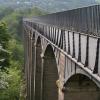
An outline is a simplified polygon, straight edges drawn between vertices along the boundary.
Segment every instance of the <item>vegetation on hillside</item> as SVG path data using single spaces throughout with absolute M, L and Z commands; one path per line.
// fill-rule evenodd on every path
M 15 99 L 19 97 L 20 86 L 21 74 L 20 76 L 21 70 L 17 70 L 19 69 L 19 62 L 18 64 L 15 60 L 14 62 L 15 57 L 12 58 L 13 49 L 12 51 L 11 47 L 15 44 L 11 45 L 10 42 L 10 40 L 14 39 L 12 38 L 14 37 L 10 37 L 12 36 L 8 33 L 7 26 L 4 22 L 1 22 L 0 25 L 0 43 L 1 47 L 0 52 L 0 61 L 1 59 L 0 64 L 1 68 L 0 69 L 0 100 L 17 100 Z
M 4 16 L 5 15 L 7 15 L 2 18 L 1 17 L 1 21 L 5 21 L 6 22 L 8 27 L 8 31 L 15 37 L 16 37 L 20 38 L 22 35 L 22 30 L 21 32 L 22 26 L 22 21 L 21 23 L 22 19 L 22 18 L 27 17 L 31 17 L 46 14 L 42 12 L 44 11 L 42 11 L 35 7 L 34 9 L 34 7 L 32 8 L 19 9 L 15 8 L 17 9 L 10 8 L 9 7 L 10 11 L 8 10 L 5 9 L 7 9 L 8 9 L 8 7 L 4 9 L 3 10 L 2 12 L 5 11 L 5 10 L 7 11 L 6 12 L 6 14 L 4 14 Z M 2 13 L 1 13 L 2 15 L 3 15 Z
M 23 79 L 22 75 L 22 71 L 24 59 L 23 51 L 24 53 L 23 47 L 22 30 L 22 18 L 25 17 L 33 17 L 33 16 L 45 14 L 46 13 L 42 13 L 42 11 L 37 8 L 18 9 L 7 8 L 4 8 L 0 9 L 0 100 L 19 100 L 20 96 L 20 90 L 22 83 Z M 22 100 L 21 98 L 20 100 Z
M 86 6 L 98 4 L 100 3 L 100 0 L 6 0 L 6 3 L 5 0 L 0 0 L 0 4 L 6 5 L 9 6 L 14 5 L 14 7 L 23 7 L 24 6 L 29 7 L 33 5 L 42 9 L 51 13 L 54 12 L 65 11 L 66 10 L 73 9 Z

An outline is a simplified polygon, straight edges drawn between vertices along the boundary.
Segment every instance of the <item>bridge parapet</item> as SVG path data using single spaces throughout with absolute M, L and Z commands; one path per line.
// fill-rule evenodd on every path
M 90 34 L 98 36 L 100 31 L 100 5 L 96 5 L 92 6 L 81 8 L 76 9 L 62 12 L 55 13 L 42 16 L 38 17 L 35 17 L 29 21 L 29 20 L 27 21 L 31 23 L 32 22 L 39 23 L 43 23 L 47 25 L 47 24 L 51 26 L 55 26 L 66 29 L 71 31 L 82 32 L 80 33 Z
M 100 46 L 100 41 L 99 37 L 93 36 L 90 35 L 77 32 L 70 31 L 55 27 L 49 26 L 48 26 L 41 24 L 38 23 L 37 27 L 36 24 L 31 26 L 28 24 L 27 23 L 28 27 L 29 27 L 34 29 L 44 37 L 56 46 L 62 50 L 67 54 L 72 56 L 72 58 L 74 58 L 79 62 L 80 62 L 85 66 L 83 67 L 87 67 L 94 73 L 98 73 L 100 76 L 100 67 L 99 69 L 100 63 L 99 64 L 100 60 L 100 54 L 99 52 L 100 48 L 99 44 Z

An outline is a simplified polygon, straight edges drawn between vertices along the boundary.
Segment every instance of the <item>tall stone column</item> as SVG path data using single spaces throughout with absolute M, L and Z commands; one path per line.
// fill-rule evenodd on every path
M 28 64 L 27 69 L 28 75 L 27 86 L 28 84 L 27 88 L 28 86 L 27 91 L 28 89 L 27 94 L 28 95 L 27 99 L 30 100 L 30 35 L 29 33 L 28 42 Z
M 41 57 L 42 61 L 41 66 L 42 67 L 41 70 L 41 89 L 40 98 L 41 96 L 40 100 L 44 99 L 43 98 L 42 95 L 43 97 L 43 71 L 44 59 L 44 55 L 45 54 L 41 53 Z
M 64 96 L 63 89 L 64 89 L 63 85 L 63 81 L 61 81 L 61 77 L 60 75 L 59 80 L 56 81 L 56 84 L 58 88 L 58 100 L 64 100 Z
M 59 100 L 64 100 L 64 95 L 63 91 L 64 87 L 63 88 L 64 82 L 64 75 L 65 65 L 66 67 L 65 62 L 65 55 L 61 53 L 60 52 L 59 61 L 59 66 L 58 64 L 59 68 L 58 66 L 59 70 L 59 80 L 57 82 L 58 90 L 59 96 Z
M 29 100 L 29 36 L 27 34 L 26 45 L 26 56 L 25 69 L 26 82 L 26 100 Z
M 39 37 L 36 44 L 36 68 L 35 81 L 35 100 L 40 100 L 41 96 L 40 98 L 41 94 L 41 68 L 42 70 L 41 63 L 42 63 L 41 54 L 42 50 L 41 43 L 41 41 Z
M 28 60 L 27 61 L 28 57 L 28 46 L 27 48 L 28 44 L 28 37 L 24 31 L 25 36 L 24 34 L 24 80 L 22 80 L 26 83 L 22 83 L 26 86 L 22 87 L 22 92 L 24 94 L 20 95 L 23 97 L 24 95 L 25 100 L 27 100 L 27 72 Z M 26 89 L 23 90 L 24 87 Z
M 30 95 L 29 93 L 30 99 L 31 100 L 31 94 L 32 96 L 31 91 L 31 86 L 32 84 L 31 83 L 32 79 L 31 81 L 32 73 L 32 36 L 30 36 L 30 43 L 29 56 L 30 60 L 29 63 L 30 61 L 29 66 L 29 76 L 30 80 L 29 78 L 30 83 L 29 84 L 30 88 L 29 90 L 30 92 L 29 91 Z
M 34 43 L 34 95 L 33 100 L 35 100 L 35 82 L 36 70 L 36 43 Z
M 34 47 L 35 38 L 33 36 L 32 43 L 32 63 L 31 76 L 31 100 L 34 100 L 34 65 L 35 53 L 35 45 Z
M 31 100 L 31 75 L 32 71 L 31 73 L 32 65 L 32 38 L 30 33 L 28 37 L 27 51 L 27 62 L 28 60 L 27 71 L 26 69 L 27 73 L 27 99 L 30 100 Z

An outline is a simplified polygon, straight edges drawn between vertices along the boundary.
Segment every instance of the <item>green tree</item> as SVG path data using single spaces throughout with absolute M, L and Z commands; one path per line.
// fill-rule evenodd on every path
M 1 58 L 0 62 L 1 60 L 0 64 L 1 68 L 0 69 L 0 100 L 18 100 L 20 93 L 20 88 L 21 76 L 21 72 L 20 68 L 22 68 L 22 59 L 21 61 L 22 57 L 21 55 L 23 55 L 19 52 L 23 52 L 19 43 L 17 43 L 15 39 L 11 38 L 9 37 L 11 37 L 8 33 L 7 27 L 5 23 L 3 22 L 1 22 L 0 25 L 0 45 L 1 43 L 0 48 L 0 60 Z M 6 70 L 1 70 L 1 69 L 5 69 Z
M 7 27 L 5 23 L 4 22 L 0 22 L 0 63 L 1 69 L 6 69 L 4 68 L 9 66 L 9 59 L 10 55 L 8 51 L 7 52 L 8 47 L 6 46 L 8 46 L 8 42 L 10 38 L 10 36 L 7 32 Z
M 5 70 L 0 70 L 0 87 L 3 87 L 1 88 L 0 89 L 0 100 L 18 100 L 20 97 L 20 100 L 22 100 L 23 97 L 24 99 L 25 93 L 24 88 L 25 90 L 26 85 L 24 80 L 22 80 L 23 76 L 22 73 L 23 75 L 22 71 L 24 59 L 24 53 L 22 39 L 22 19 L 25 15 L 27 17 L 34 16 L 44 14 L 46 13 L 42 13 L 42 11 L 37 8 L 31 8 L 33 9 L 28 8 L 30 9 L 18 9 L 11 11 L 7 11 L 11 14 L 6 14 L 6 11 L 4 15 L 7 15 L 2 18 L 3 23 L 2 21 L 0 24 L 0 47 L 2 47 L 2 50 L 0 52 L 0 60 L 1 58 L 0 66 L 1 68 L 5 68 Z M 21 89 L 21 99 L 20 96 L 20 87 Z M 6 23 L 6 24 L 4 23 L 5 21 Z
M 10 36 L 7 31 L 7 27 L 6 23 L 2 22 L 0 22 L 0 43 L 4 49 L 6 49 L 8 44 L 8 42 L 10 38 Z
M 18 70 L 15 66 L 17 65 L 13 63 L 13 66 L 11 68 L 7 68 L 8 73 L 0 71 L 0 100 L 18 100 L 19 99 L 20 91 L 20 83 L 21 79 L 20 72 L 21 74 L 20 70 Z

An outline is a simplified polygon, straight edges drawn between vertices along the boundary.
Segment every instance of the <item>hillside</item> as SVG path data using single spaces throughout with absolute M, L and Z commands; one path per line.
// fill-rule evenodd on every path
M 10 33 L 16 37 L 16 35 L 19 39 L 21 35 L 22 37 L 21 26 L 22 26 L 21 22 L 23 17 L 31 17 L 45 14 L 43 11 L 35 7 L 34 9 L 34 7 L 30 9 L 31 8 L 26 8 L 28 9 L 24 8 L 25 9 L 18 8 L 13 9 L 12 7 L 5 7 L 1 9 L 0 10 L 0 20 L 6 22 L 7 24 L 9 33 Z
M 96 4 L 98 3 L 94 0 L 44 0 L 40 1 L 42 0 L 37 0 L 36 4 L 37 6 L 50 12 L 55 12 L 62 11 L 66 10 L 73 9 L 80 7 L 88 6 L 91 5 Z
M 56 12 L 65 10 L 74 9 L 75 8 L 87 6 L 97 4 L 100 2 L 100 0 L 29 0 L 31 1 L 27 0 L 0 0 L 0 4 L 2 4 L 6 6 L 10 6 L 8 5 L 13 6 L 14 4 L 14 7 L 19 7 L 17 6 L 21 7 L 26 6 L 26 7 L 30 7 L 35 6 L 49 12 Z
M 0 44 L 3 46 L 0 46 L 2 50 L 2 52 L 0 50 L 0 61 L 1 59 L 0 66 L 0 100 L 26 100 L 24 99 L 23 99 L 25 94 L 25 84 L 24 80 L 22 76 L 23 76 L 24 56 L 23 39 L 21 38 L 22 34 L 22 18 L 25 17 L 31 17 L 45 14 L 44 12 L 37 8 L 36 7 L 24 9 L 14 8 L 14 9 L 11 7 L 2 7 L 0 10 Z M 4 49 L 6 52 L 3 51 Z

